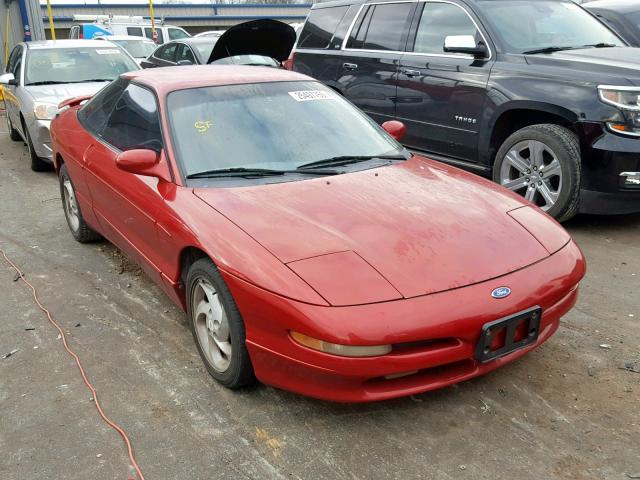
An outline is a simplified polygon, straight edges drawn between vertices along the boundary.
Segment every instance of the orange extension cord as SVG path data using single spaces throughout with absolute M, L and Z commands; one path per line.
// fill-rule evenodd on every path
M 50 312 L 39 300 L 36 289 L 25 277 L 23 273 L 1 248 L 0 251 L 4 258 L 16 272 L 16 274 L 31 290 L 35 301 L 38 306 L 46 315 L 49 321 L 58 331 L 60 335 L 65 349 L 74 359 L 84 382 L 93 395 L 94 403 L 100 416 L 108 425 L 119 433 L 126 445 L 131 464 L 138 476 L 138 480 L 144 480 L 144 477 L 138 465 L 134 455 L 131 443 L 125 431 L 105 414 L 99 402 L 96 389 L 89 380 L 86 374 L 79 357 L 68 345 L 65 333 L 60 325 L 52 316 Z

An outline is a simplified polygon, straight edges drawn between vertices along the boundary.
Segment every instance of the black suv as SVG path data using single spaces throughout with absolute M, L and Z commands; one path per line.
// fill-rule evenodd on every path
M 404 122 L 408 131 L 402 141 L 409 149 L 487 176 L 520 194 L 562 221 L 580 212 L 603 214 L 640 212 L 640 49 L 631 48 L 597 18 L 570 0 L 455 0 L 363 1 L 353 0 L 314 4 L 292 56 L 293 69 L 319 79 L 352 101 L 379 123 L 393 118 Z

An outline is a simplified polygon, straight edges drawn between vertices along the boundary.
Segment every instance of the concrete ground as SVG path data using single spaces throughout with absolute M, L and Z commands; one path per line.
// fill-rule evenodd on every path
M 483 377 L 444 390 L 398 400 L 364 405 L 336 405 L 313 400 L 260 385 L 237 393 L 220 388 L 203 369 L 184 316 L 141 272 L 106 242 L 81 246 L 72 239 L 63 216 L 57 181 L 53 173 L 32 173 L 23 143 L 11 142 L 3 129 L 0 135 L 0 247 L 18 263 L 69 336 L 71 345 L 83 359 L 105 409 L 129 434 L 146 479 L 541 479 L 640 479 L 640 215 L 620 217 L 578 217 L 567 225 L 588 258 L 589 269 L 577 307 L 566 316 L 558 333 L 545 345 L 515 363 Z M 0 479 L 124 479 L 131 473 L 121 438 L 101 421 L 72 360 L 63 350 L 56 333 L 33 302 L 29 292 L 0 259 L 0 356 L 17 348 L 17 353 L 0 361 Z

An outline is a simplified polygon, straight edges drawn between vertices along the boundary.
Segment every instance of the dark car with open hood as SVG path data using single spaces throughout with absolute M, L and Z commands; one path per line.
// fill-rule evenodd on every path
M 219 64 L 227 64 L 280 67 L 282 62 L 288 58 L 296 40 L 296 34 L 294 28 L 285 23 L 270 19 L 260 19 L 239 24 L 230 28 L 218 37 L 211 36 L 187 38 L 169 42 L 161 46 L 151 55 L 140 63 L 143 68 L 149 68 L 182 65 Z
M 397 118 L 406 124 L 407 132 L 403 142 L 409 149 L 487 176 L 516 192 L 560 220 L 566 220 L 577 213 L 614 214 L 640 212 L 640 50 L 629 47 L 621 37 L 587 10 L 570 0 L 519 0 L 373 1 L 351 0 L 315 4 L 301 33 L 292 57 L 293 70 L 315 77 L 352 101 L 379 123 Z

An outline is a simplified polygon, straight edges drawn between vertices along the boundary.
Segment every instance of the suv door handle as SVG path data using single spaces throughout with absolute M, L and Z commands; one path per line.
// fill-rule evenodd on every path
M 353 63 L 343 63 L 343 68 L 347 70 L 356 70 L 358 67 L 358 65 Z
M 417 77 L 422 75 L 421 71 L 420 70 L 408 69 L 401 69 L 401 73 L 407 76 L 408 77 Z

